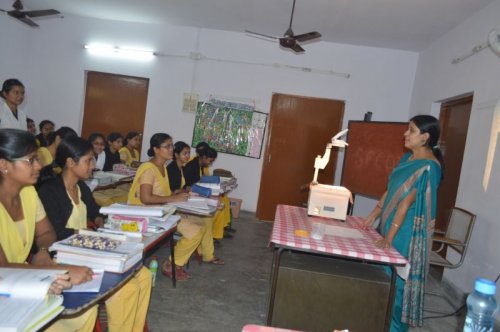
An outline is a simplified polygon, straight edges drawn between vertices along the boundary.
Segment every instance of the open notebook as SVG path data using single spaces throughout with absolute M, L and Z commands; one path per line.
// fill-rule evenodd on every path
M 0 331 L 36 331 L 48 323 L 64 309 L 62 305 L 63 300 L 62 296 L 54 295 L 47 295 L 50 286 L 55 278 L 55 275 L 65 273 L 65 271 L 55 270 L 22 269 L 6 268 L 0 268 Z

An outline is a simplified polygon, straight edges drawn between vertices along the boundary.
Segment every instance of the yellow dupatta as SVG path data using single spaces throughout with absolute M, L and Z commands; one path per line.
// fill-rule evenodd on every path
M 133 182 L 128 195 L 128 204 L 138 205 L 142 205 L 140 198 L 140 178 L 147 170 L 153 169 L 155 178 L 155 181 L 159 184 L 162 194 L 161 196 L 171 196 L 171 192 L 167 174 L 167 170 L 165 169 L 166 176 L 164 178 L 156 166 L 151 162 L 146 162 L 141 164 L 137 171 Z
M 127 147 L 122 147 L 119 151 L 120 156 L 122 156 L 122 154 L 126 155 L 125 163 L 127 166 L 131 166 L 132 162 L 135 161 L 139 161 L 139 154 L 137 150 L 135 148 L 133 151 L 133 155 Z
M 36 216 L 38 197 L 36 192 L 33 186 L 23 187 L 20 193 L 20 197 L 22 206 L 25 226 L 25 239 L 23 241 L 15 223 L 1 202 L 0 205 L 0 243 L 4 253 L 9 263 L 24 263 L 28 257 L 34 240 L 36 220 Z

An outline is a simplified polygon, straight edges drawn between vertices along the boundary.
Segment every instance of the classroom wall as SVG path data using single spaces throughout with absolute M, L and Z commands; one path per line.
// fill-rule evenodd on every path
M 24 27 L 20 25 L 16 28 L 13 27 L 15 20 L 2 13 L 0 17 L 0 26 L 2 45 L 0 51 L 0 83 L 1 85 L 5 79 L 14 78 L 19 78 L 22 82 L 27 81 L 28 77 L 31 60 L 29 44 L 31 38 L 30 31 L 31 30 L 28 26 Z M 0 84 L 0 90 L 2 89 Z
M 150 78 L 150 83 L 145 126 L 143 151 L 151 134 L 158 131 L 168 132 L 177 140 L 191 141 L 195 115 L 181 112 L 182 94 L 194 90 L 204 101 L 211 95 L 254 101 L 259 110 L 268 113 L 273 92 L 344 100 L 346 104 L 344 120 L 362 119 L 365 112 L 373 111 L 373 120 L 403 121 L 408 119 L 410 101 L 418 57 L 414 52 L 318 42 L 306 45 L 306 54 L 298 55 L 279 49 L 277 44 L 250 37 L 242 33 L 173 26 L 130 23 L 73 17 L 67 14 L 64 19 L 47 19 L 40 22 L 41 28 L 29 30 L 24 37 L 29 41 L 28 52 L 21 57 L 30 70 L 23 80 L 27 86 L 28 102 L 24 105 L 25 111 L 39 121 L 45 118 L 54 119 L 57 126 L 68 125 L 77 129 L 81 128 L 84 93 L 85 70 L 92 70 Z M 255 211 L 258 197 L 262 160 L 220 154 L 215 166 L 232 170 L 238 178 L 239 187 L 231 196 L 243 198 L 243 210 Z M 105 42 L 114 44 L 149 47 L 167 56 L 158 56 L 151 62 L 121 61 L 92 57 L 82 48 L 83 44 L 95 41 Z M 278 63 L 351 73 L 350 79 L 329 75 L 224 61 L 194 60 L 166 55 L 187 55 L 195 50 L 210 58 L 271 64 Z M 2 24 L 6 30 L 16 32 L 24 26 L 14 21 Z M 3 44 L 13 44 L 17 38 L 3 33 L 9 39 Z M 340 159 L 336 181 L 340 182 L 340 171 L 342 164 Z M 316 147 L 318 154 L 323 153 L 324 146 Z M 4 74 L 4 66 L 0 66 L 1 80 Z M 311 160 L 311 177 L 313 174 L 313 160 Z M 19 54 L 11 54 L 12 59 Z
M 456 270 L 446 270 L 444 276 L 461 289 L 468 293 L 472 290 L 474 279 L 479 276 L 495 279 L 500 272 L 500 255 L 498 255 L 498 239 L 500 235 L 499 211 L 500 193 L 500 142 L 497 143 L 490 182 L 486 192 L 482 185 L 490 137 L 490 132 L 495 106 L 500 98 L 500 58 L 489 49 L 484 50 L 458 64 L 451 64 L 452 59 L 466 55 L 475 46 L 486 42 L 490 29 L 499 26 L 500 1 L 494 1 L 435 42 L 426 50 L 420 54 L 416 80 L 411 107 L 411 114 L 424 113 L 437 108 L 435 103 L 445 99 L 473 91 L 474 97 L 456 205 L 477 214 L 476 224 L 464 265 Z

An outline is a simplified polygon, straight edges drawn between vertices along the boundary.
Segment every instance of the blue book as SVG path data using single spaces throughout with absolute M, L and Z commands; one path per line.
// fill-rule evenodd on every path
M 219 184 L 220 182 L 220 177 L 218 176 L 201 176 L 200 182 L 203 183 L 210 183 Z
M 210 197 L 212 194 L 212 190 L 209 188 L 203 187 L 195 184 L 191 187 L 191 191 L 204 197 Z

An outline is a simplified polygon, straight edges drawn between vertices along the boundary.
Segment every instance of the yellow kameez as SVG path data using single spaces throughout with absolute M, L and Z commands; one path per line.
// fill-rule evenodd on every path
M 43 207 L 33 186 L 23 187 L 20 193 L 20 197 L 22 206 L 24 219 L 20 221 L 13 221 L 11 217 L 1 202 L 0 204 L 0 245 L 9 263 L 25 263 L 27 259 L 34 240 L 36 223 L 46 217 Z M 57 319 L 50 325 L 46 331 L 56 332 L 63 331 L 79 331 L 88 332 L 92 331 L 94 326 L 97 315 L 97 307 L 95 306 L 74 318 L 64 319 Z M 24 233 L 22 236 L 18 229 L 17 222 L 22 222 L 24 225 Z
M 133 151 L 133 155 L 127 147 L 123 147 L 119 150 L 120 158 L 120 159 L 124 161 L 127 166 L 131 166 L 132 162 L 135 161 L 139 161 L 139 153 L 135 148 Z
M 204 260 L 209 261 L 213 259 L 214 255 L 214 250 L 212 236 L 213 218 L 202 218 L 195 216 L 187 215 L 189 216 L 183 216 L 177 227 L 178 232 L 182 234 L 182 238 L 177 242 L 174 253 L 175 257 L 175 264 L 179 266 L 185 265 L 196 248 L 200 246 L 199 252 L 202 254 Z M 166 168 L 164 177 L 156 166 L 150 162 L 146 162 L 139 167 L 136 174 L 129 193 L 128 204 L 142 205 L 140 198 L 140 186 L 143 184 L 148 184 L 153 186 L 153 194 L 159 196 L 172 196 Z

